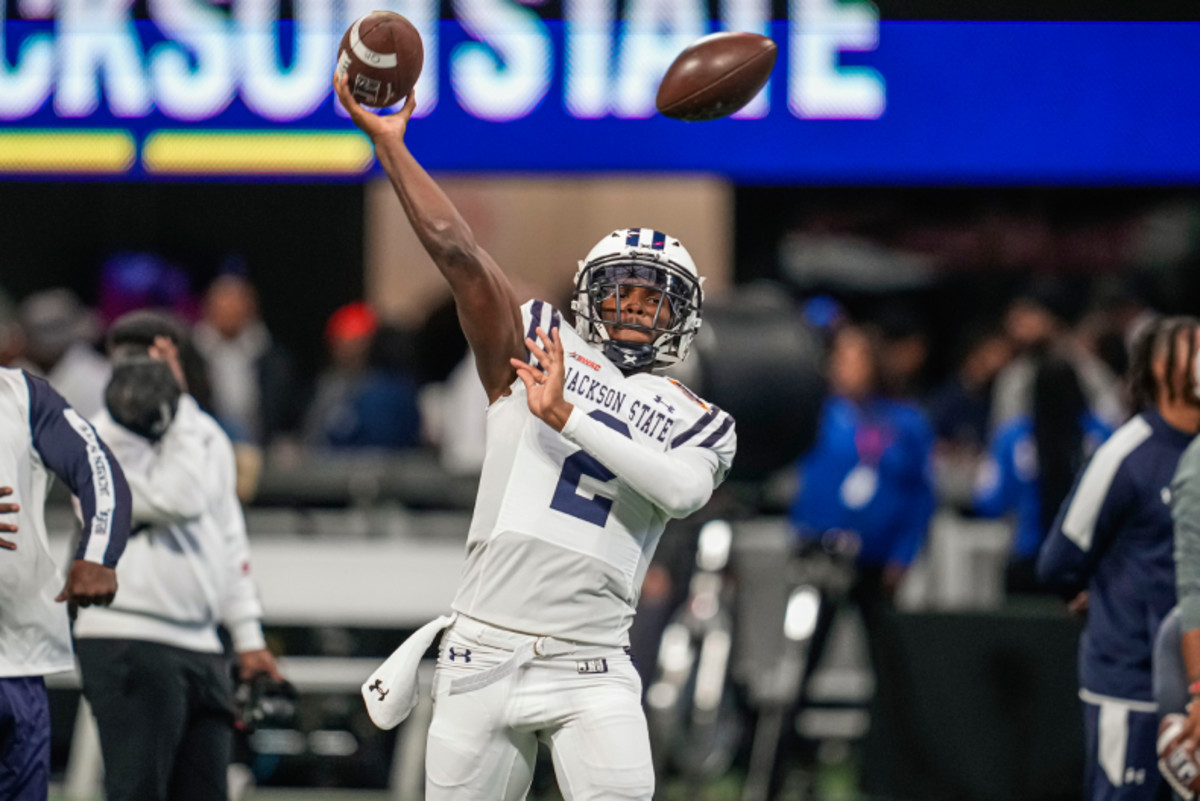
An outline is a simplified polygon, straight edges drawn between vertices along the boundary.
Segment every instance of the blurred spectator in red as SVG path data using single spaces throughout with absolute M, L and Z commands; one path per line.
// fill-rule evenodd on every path
M 150 253 L 117 253 L 110 257 L 101 267 L 100 288 L 98 310 L 104 323 L 108 324 L 129 312 L 142 309 L 157 309 L 169 312 L 188 321 L 196 320 L 199 303 L 192 292 L 190 279 L 183 270 Z
M 381 327 L 373 310 L 365 302 L 346 304 L 333 313 L 326 326 L 325 337 L 329 349 L 330 365 L 318 380 L 315 400 L 307 415 L 304 438 L 313 447 L 401 449 L 419 445 L 420 421 L 415 383 L 402 368 L 407 358 L 406 333 L 392 327 Z
M 276 343 L 260 317 L 257 292 L 247 279 L 238 275 L 225 275 L 216 279 L 207 291 L 203 317 L 194 330 L 195 346 L 206 361 L 210 379 L 213 414 L 233 441 L 267 445 L 279 434 L 297 430 L 301 413 L 301 393 L 297 392 L 295 370 L 290 355 Z
M 22 303 L 19 310 L 19 320 L 25 339 L 23 367 L 37 375 L 44 376 L 81 416 L 89 418 L 104 409 L 104 392 L 110 373 L 108 363 L 92 345 L 99 335 L 94 313 L 82 304 L 74 293 L 66 289 L 52 289 L 30 295 Z
M 1019 297 L 1010 306 L 1005 317 L 1005 329 L 1017 352 L 1017 357 L 997 377 L 993 400 L 991 426 L 994 431 L 1016 417 L 1031 414 L 1034 377 L 1039 361 L 1049 355 L 1065 360 L 1074 368 L 1089 406 L 1099 419 L 1111 428 L 1119 426 L 1127 418 L 1127 408 L 1123 401 L 1120 380 L 1107 365 L 1078 341 L 1064 322 L 1071 301 L 1062 288 L 1045 284 Z

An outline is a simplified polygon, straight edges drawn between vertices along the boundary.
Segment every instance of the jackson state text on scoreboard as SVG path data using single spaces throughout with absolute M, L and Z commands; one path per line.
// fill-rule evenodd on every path
M 0 19 L 0 173 L 10 177 L 362 176 L 376 170 L 370 148 L 333 99 L 330 84 L 340 34 L 353 18 L 381 6 L 403 13 L 418 27 L 427 48 L 411 145 L 430 169 L 524 171 L 705 171 L 751 182 L 1193 182 L 1200 177 L 1200 148 L 1191 147 L 1200 119 L 1200 74 L 1190 62 L 1200 47 L 1200 23 L 881 22 L 870 3 L 829 0 L 789 0 L 786 19 L 771 20 L 766 0 L 722 0 L 713 19 L 704 0 L 625 0 L 563 0 L 560 18 L 544 18 L 535 4 L 507 0 L 296 0 L 287 19 L 281 19 L 279 0 L 147 0 L 145 17 L 135 18 L 130 0 L 0 0 L 8 6 Z M 722 28 L 771 34 L 781 47 L 773 79 L 755 101 L 732 119 L 695 125 L 663 119 L 653 112 L 658 81 L 675 55 L 697 37 Z

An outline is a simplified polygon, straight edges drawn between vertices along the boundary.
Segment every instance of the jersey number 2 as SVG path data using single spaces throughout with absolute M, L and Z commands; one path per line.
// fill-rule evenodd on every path
M 600 527 L 605 527 L 613 503 L 612 499 L 597 494 L 590 498 L 581 496 L 578 491 L 581 478 L 586 475 L 603 482 L 612 481 L 616 476 L 586 451 L 580 450 L 566 458 L 550 505 L 552 509 Z M 628 426 L 623 422 L 601 411 L 592 411 L 590 416 L 626 437 L 631 437 Z

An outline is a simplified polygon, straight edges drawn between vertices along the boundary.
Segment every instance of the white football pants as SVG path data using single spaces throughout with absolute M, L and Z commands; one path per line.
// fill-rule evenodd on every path
M 624 649 L 573 643 L 552 638 L 540 638 L 497 628 L 460 615 L 442 638 L 433 686 L 435 706 L 426 751 L 426 801 L 515 801 L 525 798 L 531 783 L 539 739 L 550 747 L 558 783 L 566 801 L 651 801 L 654 779 L 647 725 L 641 703 L 641 681 Z

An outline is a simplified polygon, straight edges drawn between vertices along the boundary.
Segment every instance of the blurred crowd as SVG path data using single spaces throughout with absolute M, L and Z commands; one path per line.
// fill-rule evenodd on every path
M 936 508 L 950 508 L 967 517 L 1012 519 L 1015 531 L 1006 578 L 1008 592 L 1038 592 L 1034 566 L 1042 541 L 1082 465 L 1109 435 L 1136 411 L 1125 378 L 1130 344 L 1154 313 L 1131 293 L 1087 303 L 1052 281 L 1035 281 L 1011 298 L 989 322 L 985 316 L 947 343 L 934 343 L 921 318 L 897 304 L 856 321 L 831 297 L 809 299 L 806 315 L 826 332 L 828 392 L 815 447 L 799 459 L 799 488 L 791 507 L 791 519 L 802 538 L 845 528 L 860 537 L 859 567 L 878 572 L 885 590 L 893 592 L 923 544 Z M 938 348 L 952 353 L 949 372 L 937 376 L 929 367 Z
M 1128 343 L 1151 312 L 1133 293 L 1108 293 L 1087 304 L 1063 285 L 1036 280 L 1003 304 L 981 312 L 949 342 L 928 326 L 928 317 L 901 301 L 874 304 L 865 313 L 828 295 L 807 296 L 795 311 L 825 340 L 828 398 L 821 414 L 816 444 L 798 459 L 799 479 L 789 514 L 801 538 L 847 528 L 861 537 L 860 566 L 876 571 L 891 592 L 921 549 L 935 509 L 951 507 L 968 516 L 1010 517 L 1016 530 L 1008 578 L 1009 590 L 1033 589 L 1032 564 L 1048 526 L 1085 457 L 1134 411 L 1123 379 Z M 70 289 L 47 289 L 15 302 L 0 290 L 0 362 L 43 375 L 86 417 L 100 410 L 109 369 L 100 347 L 107 324 L 134 308 L 169 310 L 192 327 L 192 344 L 183 355 L 191 392 L 237 443 L 264 450 L 269 458 L 326 451 L 432 449 L 451 472 L 471 474 L 481 466 L 485 400 L 451 306 L 434 312 L 420 331 L 382 321 L 367 302 L 354 302 L 336 309 L 323 324 L 323 354 L 293 354 L 268 328 L 246 266 L 234 260 L 199 293 L 185 272 L 150 254 L 118 254 L 103 264 L 95 307 L 86 306 Z
M 190 327 L 193 338 L 183 354 L 190 393 L 215 417 L 234 442 L 284 452 L 297 449 L 326 450 L 370 449 L 401 450 L 417 447 L 430 436 L 423 430 L 414 332 L 381 321 L 368 303 L 353 302 L 336 309 L 323 324 L 324 353 L 315 359 L 320 368 L 306 370 L 290 349 L 273 336 L 261 314 L 258 292 L 240 264 L 218 275 L 201 294 L 196 294 L 186 273 L 149 254 L 118 254 L 102 267 L 97 305 L 88 307 L 72 290 L 56 288 L 39 291 L 15 303 L 0 286 L 0 365 L 19 367 L 46 378 L 82 415 L 90 417 L 102 408 L 109 370 L 102 343 L 107 326 L 127 312 L 144 308 L 168 311 Z

